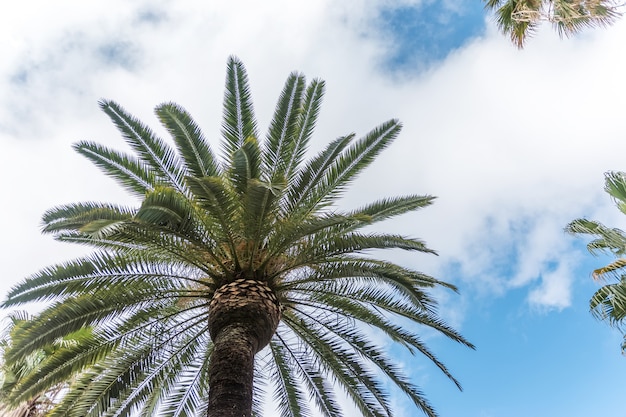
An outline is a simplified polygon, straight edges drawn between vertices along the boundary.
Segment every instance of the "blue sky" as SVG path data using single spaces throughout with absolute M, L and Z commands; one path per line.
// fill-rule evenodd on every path
M 418 383 L 443 417 L 589 416 L 624 417 L 626 358 L 620 354 L 621 335 L 591 317 L 586 303 L 598 286 L 590 279 L 590 271 L 609 260 L 589 256 L 583 242 L 562 233 L 567 222 L 583 215 L 623 229 L 626 222 L 602 191 L 604 171 L 626 169 L 626 133 L 625 22 L 562 41 L 546 26 L 520 52 L 497 32 L 479 1 L 381 0 L 319 1 L 306 4 L 279 0 L 260 3 L 244 0 L 225 2 L 115 0 L 87 2 L 75 0 L 53 4 L 40 0 L 23 5 L 11 4 L 0 17 L 0 169 L 5 179 L 0 241 L 3 272 L 0 295 L 24 277 L 48 265 L 74 257 L 84 249 L 56 243 L 39 233 L 40 216 L 49 207 L 73 201 L 98 200 L 129 203 L 126 194 L 71 150 L 71 144 L 84 138 L 123 149 L 123 141 L 96 105 L 100 98 L 114 99 L 145 122 L 158 129 L 152 108 L 169 99 L 187 107 L 210 137 L 219 133 L 225 62 L 230 53 L 240 56 L 248 69 L 258 117 L 265 128 L 284 79 L 293 69 L 328 82 L 314 149 L 347 132 L 361 133 L 394 116 L 405 125 L 399 138 L 346 194 L 343 204 L 351 207 L 383 196 L 419 193 L 439 196 L 434 205 L 421 212 L 391 222 L 385 227 L 425 239 L 439 257 L 390 253 L 388 257 L 458 285 L 461 294 L 439 293 L 441 314 L 478 347 L 472 352 L 428 332 L 423 336 L 464 386 L 462 394 L 424 359 L 407 357 L 391 346 L 392 353 Z M 398 417 L 416 415 L 403 398 L 397 397 Z
M 460 48 L 469 40 L 481 35 L 485 29 L 485 15 L 481 1 L 467 0 L 461 0 L 453 2 L 428 0 L 416 4 L 392 3 L 380 8 L 380 12 L 376 20 L 378 26 L 376 36 L 389 36 L 393 46 L 386 54 L 383 67 L 386 71 L 413 73 L 422 71 L 442 60 L 453 50 Z

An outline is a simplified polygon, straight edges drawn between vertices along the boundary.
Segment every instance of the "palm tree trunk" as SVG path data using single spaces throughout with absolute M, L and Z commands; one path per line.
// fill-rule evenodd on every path
M 254 368 L 254 355 L 268 344 L 280 321 L 280 305 L 273 291 L 263 282 L 246 279 L 238 279 L 219 288 L 214 294 L 209 307 L 209 331 L 214 345 L 210 360 L 209 377 L 209 402 L 208 417 L 251 417 Z
M 209 373 L 209 402 L 208 417 L 251 417 L 254 364 L 254 356 L 259 344 L 244 327 L 233 325 L 222 329 L 214 342 L 214 347 L 211 357 Z

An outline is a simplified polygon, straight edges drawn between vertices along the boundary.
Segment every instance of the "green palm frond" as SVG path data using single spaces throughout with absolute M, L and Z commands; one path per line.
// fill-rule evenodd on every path
M 311 415 L 306 404 L 307 402 L 305 393 L 299 387 L 297 375 L 286 347 L 279 343 L 271 342 L 270 347 L 274 371 L 271 375 L 273 380 L 277 387 L 273 399 L 278 405 L 278 410 L 281 417 L 303 417 Z
M 369 225 L 429 206 L 433 203 L 436 197 L 416 195 L 414 196 L 407 196 L 383 199 L 369 204 L 366 206 L 348 213 L 348 216 L 354 218 L 363 218 Z
M 7 417 L 44 417 L 58 403 L 60 395 L 65 391 L 73 378 L 73 374 L 68 374 L 63 378 L 51 380 L 43 384 L 39 383 L 32 387 L 30 394 L 23 395 L 22 386 L 36 375 L 41 375 L 41 369 L 53 358 L 58 356 L 59 352 L 76 348 L 93 340 L 92 328 L 84 328 L 77 332 L 67 334 L 41 349 L 35 350 L 28 355 L 16 361 L 7 361 L 7 353 L 13 349 L 15 337 L 22 327 L 30 325 L 33 318 L 25 312 L 17 311 L 8 316 L 10 323 L 5 330 L 0 341 L 0 349 L 2 353 L 2 361 L 0 365 L 0 413 Z
M 134 215 L 136 210 L 132 208 L 122 207 L 114 205 L 94 202 L 89 202 L 85 203 L 71 204 L 54 208 L 45 212 L 42 218 L 44 233 L 58 233 L 62 231 L 76 231 L 87 234 L 95 234 L 113 229 L 119 224 L 131 219 Z
M 290 181 L 303 160 L 308 144 L 314 130 L 325 89 L 325 83 L 321 80 L 314 79 L 307 88 L 304 96 L 301 110 L 298 114 L 298 118 L 293 140 L 292 150 L 290 154 L 290 159 L 286 160 L 285 178 Z
M 605 190 L 613 199 L 615 203 L 618 208 L 622 213 L 626 214 L 626 173 L 622 172 L 607 172 L 605 175 Z
M 119 181 L 120 184 L 136 195 L 141 196 L 146 192 L 152 190 L 157 182 L 157 178 L 149 167 L 143 164 L 137 159 L 94 143 L 88 142 L 79 142 L 73 146 L 76 151 L 90 160 L 104 171 L 108 175 Z
M 561 36 L 570 36 L 580 32 L 584 29 L 596 27 L 605 27 L 615 22 L 621 15 L 618 9 L 622 4 L 612 0 L 590 0 L 564 1 L 552 1 L 551 10 L 552 14 L 550 20 L 554 25 Z
M 336 336 L 352 349 L 363 357 L 368 359 L 374 365 L 404 392 L 417 406 L 428 414 L 428 412 L 434 412 L 425 399 L 424 395 L 415 385 L 411 383 L 406 375 L 388 358 L 381 349 L 370 342 L 370 337 L 361 332 L 349 322 L 341 322 L 328 316 L 317 319 L 308 314 L 302 313 L 306 314 L 307 318 L 317 323 L 323 329 L 329 333 Z M 435 362 L 454 383 L 460 388 L 460 384 L 451 376 L 446 368 L 425 348 L 424 344 L 414 337 L 413 344 L 418 345 L 421 352 L 426 352 L 428 357 Z M 379 326 L 370 322 L 370 323 L 384 330 L 390 328 L 389 324 Z M 399 333 L 404 333 L 403 329 L 397 328 Z M 353 306 L 349 306 L 350 311 L 354 311 Z M 391 415 L 390 409 L 386 412 Z M 369 313 L 365 315 L 371 317 Z
M 313 321 L 302 315 L 295 315 L 288 309 L 284 315 L 284 322 L 297 335 L 299 339 L 307 348 L 309 354 L 314 356 L 320 364 L 323 371 L 331 377 L 333 381 L 337 383 L 354 403 L 363 416 L 386 416 L 390 414 L 388 394 L 382 389 L 379 383 L 361 356 L 342 343 L 331 335 L 323 334 Z
M 215 176 L 220 174 L 219 165 L 208 142 L 199 127 L 188 113 L 181 107 L 174 103 L 166 103 L 156 107 L 156 113 L 162 123 L 167 129 L 175 141 L 178 150 L 182 156 L 181 161 L 185 164 L 187 172 L 191 175 L 196 177 Z
M 485 8 L 495 11 L 495 20 L 500 31 L 509 36 L 511 40 L 518 48 L 522 48 L 526 39 L 535 33 L 541 20 L 542 12 L 542 0 L 485 0 Z
M 184 190 L 183 179 L 186 174 L 181 168 L 181 165 L 174 151 L 165 143 L 162 140 L 155 136 L 152 130 L 128 113 L 119 105 L 111 101 L 104 100 L 100 102 L 101 108 L 111 119 L 120 131 L 131 147 L 135 150 L 145 163 L 149 165 L 157 174 L 162 181 L 179 190 Z
M 264 171 L 268 181 L 284 181 L 286 173 L 293 158 L 294 151 L 297 151 L 296 146 L 301 147 L 302 137 L 294 141 L 294 137 L 298 128 L 302 97 L 305 87 L 305 80 L 303 76 L 293 72 L 288 78 L 282 91 L 273 117 L 270 123 L 268 135 L 264 152 Z
M 460 388 L 460 384 L 420 337 L 420 329 L 429 329 L 470 348 L 474 346 L 438 316 L 436 299 L 429 290 L 442 287 L 456 292 L 454 285 L 401 265 L 373 257 L 383 250 L 402 250 L 409 253 L 436 254 L 420 238 L 376 231 L 377 223 L 430 206 L 435 197 L 417 194 L 382 198 L 355 209 L 343 210 L 336 206 L 344 191 L 398 135 L 402 126 L 395 120 L 387 121 L 356 140 L 353 134 L 340 137 L 307 160 L 306 156 L 324 93 L 324 81 L 314 80 L 308 85 L 303 75 L 294 72 L 287 78 L 263 141 L 259 141 L 246 70 L 237 58 L 228 59 L 219 157 L 189 113 L 172 102 L 157 106 L 156 115 L 172 137 L 173 147 L 156 136 L 149 128 L 110 100 L 100 104 L 133 150 L 129 156 L 89 142 L 81 142 L 75 148 L 142 200 L 136 208 L 95 202 L 69 204 L 48 210 L 43 217 L 44 231 L 61 241 L 83 244 L 96 250 L 93 254 L 45 268 L 11 289 L 2 306 L 9 309 L 32 301 L 47 303 L 37 316 L 16 328 L 4 356 L 8 364 L 18 364 L 55 346 L 54 352 L 21 377 L 7 395 L 14 401 L 26 401 L 58 383 L 68 388 L 49 416 L 68 417 L 143 416 L 185 417 L 209 415 L 225 385 L 220 382 L 237 374 L 238 361 L 228 360 L 235 370 L 221 366 L 225 351 L 252 365 L 246 371 L 255 387 L 232 394 L 255 393 L 245 414 L 262 417 L 265 391 L 272 388 L 280 417 L 345 416 L 338 397 L 347 396 L 361 416 L 388 417 L 395 415 L 388 385 L 397 387 L 427 416 L 437 415 L 419 387 L 392 361 L 384 344 L 375 343 L 367 336 L 371 330 L 408 353 L 423 356 Z M 57 341 L 72 335 L 74 342 L 59 345 Z
M 222 127 L 222 136 L 224 140 L 222 144 L 226 159 L 230 159 L 235 152 L 242 148 L 245 141 L 251 137 L 255 138 L 259 137 L 256 126 L 257 124 L 254 113 L 248 80 L 247 73 L 243 65 L 239 59 L 231 56 L 228 60 L 227 67 L 226 87 L 224 98 L 224 109 Z
M 598 222 L 586 219 L 576 219 L 566 226 L 565 231 L 574 235 L 588 235 L 596 237 L 586 245 L 591 254 L 608 253 L 620 256 L 626 254 L 626 236 L 622 230 L 615 228 L 609 228 Z
M 251 180 L 248 185 L 248 189 L 245 196 L 243 218 L 243 229 L 242 233 L 246 239 L 260 244 L 264 242 L 266 237 L 270 232 L 274 223 L 274 216 L 278 208 L 279 199 L 282 193 L 284 186 L 283 184 L 274 184 L 266 183 L 256 180 Z
M 374 129 L 365 136 L 355 142 L 349 147 L 335 160 L 330 165 L 319 182 L 310 190 L 310 194 L 305 197 L 302 211 L 309 213 L 316 209 L 329 205 L 331 201 L 339 197 L 347 185 L 364 169 L 372 163 L 377 155 L 388 146 L 399 133 L 402 125 L 396 120 L 391 120 Z
M 261 164 L 261 150 L 257 140 L 255 137 L 250 136 L 245 140 L 240 148 L 233 153 L 232 160 L 232 165 L 230 169 L 232 187 L 242 199 L 248 189 L 249 180 L 260 180 Z
M 288 356 L 292 369 L 309 393 L 318 409 L 322 413 L 324 417 L 341 417 L 340 409 L 331 384 L 325 377 L 318 361 L 309 352 L 302 343 L 288 343 L 286 339 L 288 335 L 283 331 L 279 331 L 271 343 L 272 346 L 277 346 L 283 349 Z
M 380 313 L 366 305 L 364 305 L 357 300 L 342 297 L 338 297 L 334 294 L 322 293 L 317 293 L 312 295 L 312 302 L 311 306 L 315 305 L 316 308 L 325 309 L 336 315 L 343 311 L 350 313 L 351 318 L 359 321 L 363 324 L 368 324 L 379 329 L 393 340 L 405 346 L 412 352 L 416 351 L 421 353 L 435 364 L 448 378 L 452 380 L 459 389 L 461 389 L 460 383 L 454 378 L 446 367 L 435 356 L 416 335 L 393 324 L 392 321 L 382 316 Z M 428 319 L 428 315 L 422 314 L 421 319 L 418 323 L 430 326 L 432 320 Z M 369 355 L 363 355 L 373 360 Z M 388 369 L 380 369 L 385 372 Z M 337 329 L 333 330 L 337 334 Z
M 328 146 L 315 157 L 310 160 L 300 171 L 296 180 L 291 183 L 289 188 L 287 202 L 288 213 L 284 217 L 291 216 L 300 208 L 305 199 L 314 188 L 322 181 L 325 173 L 354 138 L 355 134 L 351 134 L 332 141 Z
M 597 221 L 585 219 L 576 219 L 568 224 L 565 229 L 566 232 L 577 236 L 594 237 L 587 245 L 588 250 L 595 255 L 602 253 L 609 254 L 617 258 L 608 264 L 594 270 L 591 275 L 595 280 L 604 281 L 604 285 L 590 298 L 590 309 L 593 316 L 598 319 L 604 321 L 615 327 L 622 328 L 626 317 L 626 275 L 624 271 L 626 267 L 626 235 L 621 229 L 608 227 Z M 626 215 L 626 173 L 613 171 L 605 173 L 605 192 L 610 195 L 619 210 Z M 626 352 L 626 333 L 621 351 Z
M 590 301 L 590 308 L 594 316 L 599 319 L 608 321 L 610 324 L 620 327 L 626 317 L 626 277 L 622 276 L 617 283 L 605 285 L 595 292 Z
M 166 228 L 176 231 L 185 235 L 194 236 L 198 226 L 194 223 L 198 220 L 195 215 L 193 205 L 187 198 L 171 187 L 158 187 L 153 191 L 146 194 L 141 206 L 134 216 L 135 221 Z

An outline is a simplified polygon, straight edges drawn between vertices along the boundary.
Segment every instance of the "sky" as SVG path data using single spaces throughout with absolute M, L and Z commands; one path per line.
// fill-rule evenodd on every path
M 267 126 L 284 80 L 293 70 L 327 81 L 327 91 L 311 151 L 317 150 L 336 137 L 352 132 L 362 134 L 389 118 L 399 118 L 405 127 L 396 142 L 362 175 L 341 201 L 348 208 L 386 196 L 427 193 L 438 197 L 434 206 L 386 223 L 384 228 L 424 239 L 440 256 L 385 253 L 387 257 L 457 285 L 460 293 L 438 292 L 441 314 L 478 347 L 475 352 L 426 331 L 424 337 L 465 388 L 462 393 L 424 358 L 407 356 L 391 345 L 389 349 L 444 417 L 590 416 L 624 417 L 626 359 L 620 351 L 621 334 L 590 316 L 587 301 L 597 288 L 589 273 L 611 259 L 593 257 L 585 250 L 585 241 L 566 235 L 562 229 L 574 218 L 587 217 L 624 229 L 626 221 L 603 191 L 603 174 L 610 170 L 626 170 L 626 48 L 626 18 L 610 28 L 587 31 L 571 39 L 561 39 L 546 25 L 520 51 L 499 33 L 479 0 L 362 0 L 297 2 L 284 0 L 254 1 L 132 0 L 56 1 L 35 0 L 4 5 L 0 21 L 0 167 L 3 179 L 0 224 L 1 299 L 18 281 L 44 267 L 82 254 L 86 249 L 56 242 L 39 232 L 43 211 L 65 203 L 91 200 L 134 203 L 126 193 L 71 149 L 71 144 L 85 139 L 125 150 L 122 139 L 96 102 L 112 98 L 164 136 L 152 111 L 157 104 L 171 100 L 185 106 L 216 144 L 219 136 L 225 65 L 229 55 L 237 55 L 246 65 L 261 131 Z M 398 417 L 417 415 L 402 396 L 393 395 Z

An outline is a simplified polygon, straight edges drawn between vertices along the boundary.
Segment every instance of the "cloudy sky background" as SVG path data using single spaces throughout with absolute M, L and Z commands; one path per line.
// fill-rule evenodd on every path
M 366 0 L 298 2 L 288 1 L 65 1 L 40 1 L 5 4 L 0 19 L 0 168 L 3 179 L 0 225 L 1 295 L 26 275 L 84 252 L 82 248 L 59 244 L 40 234 L 40 216 L 47 208 L 74 201 L 98 200 L 129 203 L 129 197 L 109 179 L 71 150 L 71 143 L 86 139 L 122 149 L 126 146 L 96 101 L 111 98 L 165 136 L 151 110 L 162 101 L 175 101 L 191 112 L 209 137 L 218 140 L 226 58 L 233 53 L 241 58 L 248 71 L 260 127 L 266 128 L 284 80 L 293 69 L 327 81 L 327 91 L 312 150 L 318 149 L 334 138 L 350 132 L 361 134 L 393 116 L 403 121 L 403 133 L 347 193 L 343 203 L 348 208 L 384 196 L 419 193 L 439 196 L 434 206 L 386 224 L 385 228 L 424 238 L 441 256 L 388 256 L 458 285 L 461 294 L 441 293 L 441 313 L 479 347 L 475 353 L 428 334 L 429 343 L 465 386 L 463 394 L 425 361 L 397 355 L 440 412 L 447 417 L 587 416 L 624 417 L 626 359 L 619 354 L 620 335 L 589 317 L 587 300 L 597 287 L 588 273 L 608 260 L 589 256 L 582 241 L 567 236 L 561 230 L 572 219 L 585 216 L 622 228 L 625 221 L 602 190 L 604 171 L 626 169 L 626 48 L 626 19 L 613 27 L 561 41 L 547 26 L 519 52 L 495 29 L 480 0 L 410 1 Z M 407 402 L 398 396 L 399 416 L 415 415 Z

